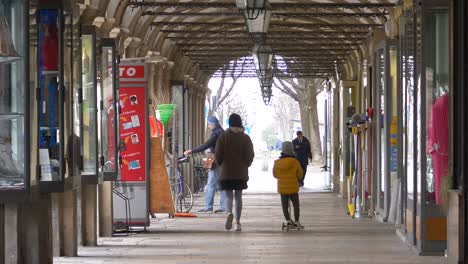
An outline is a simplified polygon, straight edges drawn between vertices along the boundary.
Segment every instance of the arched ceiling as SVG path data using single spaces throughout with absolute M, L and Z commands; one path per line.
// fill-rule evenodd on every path
M 150 53 L 159 55 L 174 61 L 183 61 L 189 69 L 196 68 L 208 75 L 213 75 L 217 70 L 231 61 L 243 57 L 247 57 L 243 72 L 243 77 L 256 77 L 251 55 L 254 42 L 247 32 L 243 17 L 236 7 L 235 0 L 192 0 L 184 1 L 166 0 L 125 0 L 121 1 L 105 0 L 85 0 L 82 16 L 101 20 L 110 33 L 117 32 L 125 43 L 125 48 L 131 47 L 136 51 L 136 55 L 143 57 Z M 306 77 L 318 77 L 332 75 L 336 64 L 345 65 L 359 57 L 364 43 L 371 29 L 382 28 L 389 17 L 388 9 L 397 5 L 398 0 L 318 0 L 314 1 L 298 0 L 270 0 L 272 16 L 266 40 L 277 57 L 277 67 L 280 69 L 288 66 L 287 72 L 279 70 L 275 76 Z M 241 71 L 238 63 L 236 71 Z

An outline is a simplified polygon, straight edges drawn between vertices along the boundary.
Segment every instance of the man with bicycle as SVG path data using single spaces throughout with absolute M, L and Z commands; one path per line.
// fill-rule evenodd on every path
M 220 126 L 219 121 L 215 116 L 208 117 L 208 128 L 211 129 L 211 134 L 208 140 L 203 144 L 193 149 L 184 151 L 184 155 L 188 156 L 190 154 L 202 152 L 209 149 L 210 153 L 215 153 L 215 148 L 217 140 L 220 135 L 224 133 L 224 129 Z M 213 212 L 213 211 L 214 197 L 218 186 L 219 172 L 219 168 L 214 161 L 213 167 L 209 170 L 208 174 L 207 189 L 205 197 L 205 207 L 197 212 Z M 222 213 L 226 212 L 225 205 L 225 193 L 221 190 L 220 205 L 220 209 L 214 211 L 216 213 Z

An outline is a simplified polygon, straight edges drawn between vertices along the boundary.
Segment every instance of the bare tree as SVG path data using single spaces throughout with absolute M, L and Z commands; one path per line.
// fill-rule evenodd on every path
M 285 94 L 289 96 L 293 99 L 298 102 L 300 111 L 302 128 L 304 134 L 310 137 L 313 159 L 314 162 L 319 163 L 323 162 L 322 153 L 322 148 L 320 134 L 320 129 L 318 117 L 317 102 L 317 96 L 324 90 L 324 79 L 294 79 L 290 78 L 280 79 L 276 78 L 274 82 L 275 87 Z
M 227 114 L 229 115 L 233 113 L 235 113 L 239 115 L 242 119 L 243 125 L 244 127 L 248 127 L 248 114 L 245 105 L 242 100 L 236 99 L 234 99 L 232 100 L 226 104 L 227 108 Z
M 298 103 L 289 96 L 283 94 L 283 95 L 276 96 L 273 102 L 274 118 L 280 130 L 281 134 L 281 140 L 291 140 L 293 137 L 294 124 L 294 120 L 299 117 L 299 110 Z
M 230 96 L 238 80 L 241 76 L 243 74 L 246 63 L 246 57 L 230 62 L 226 64 L 220 69 L 221 75 L 221 81 L 216 94 L 217 99 L 213 107 L 210 107 L 209 116 L 211 116 L 216 113 L 219 115 L 222 115 L 222 107 L 224 103 Z M 232 82 L 229 87 L 226 87 L 226 78 L 231 78 Z

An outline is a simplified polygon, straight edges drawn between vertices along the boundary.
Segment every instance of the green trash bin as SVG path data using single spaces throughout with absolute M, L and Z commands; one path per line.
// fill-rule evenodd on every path
M 160 118 L 165 128 L 168 121 L 171 117 L 174 112 L 176 105 L 174 104 L 159 104 L 157 107 L 158 111 L 159 109 Z

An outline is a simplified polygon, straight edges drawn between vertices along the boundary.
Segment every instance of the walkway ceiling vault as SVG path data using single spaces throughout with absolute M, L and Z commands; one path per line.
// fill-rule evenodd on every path
M 191 65 L 208 76 L 219 76 L 219 69 L 227 67 L 244 77 L 258 77 L 251 50 L 259 40 L 248 33 L 245 15 L 237 8 L 236 0 L 192 0 L 184 1 L 166 0 L 82 0 L 82 19 L 87 18 L 110 36 L 118 34 L 125 47 L 125 56 L 141 57 L 158 56 L 168 60 Z M 270 46 L 275 58 L 274 69 L 275 77 L 314 78 L 325 78 L 335 75 L 340 68 L 350 69 L 350 61 L 357 63 L 362 61 L 364 46 L 370 32 L 376 28 L 383 28 L 389 18 L 389 9 L 399 4 L 400 0 L 270 0 L 268 9 L 271 10 L 271 18 L 267 32 L 262 38 L 262 44 Z M 231 63 L 241 59 L 243 63 Z M 128 53 L 127 48 L 134 51 Z

